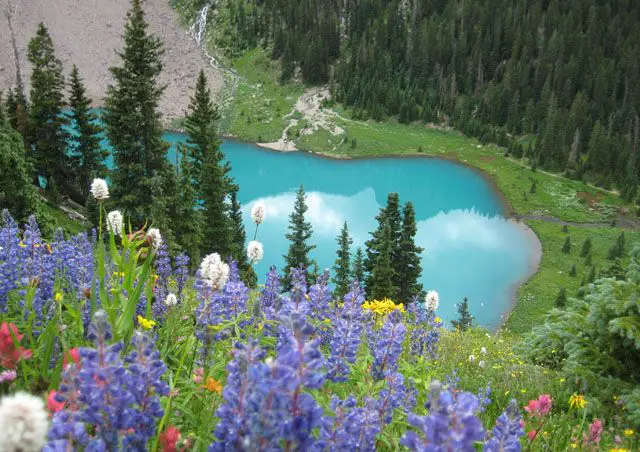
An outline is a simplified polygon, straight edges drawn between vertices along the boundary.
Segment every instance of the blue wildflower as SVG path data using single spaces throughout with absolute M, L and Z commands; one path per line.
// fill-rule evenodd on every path
M 476 416 L 479 405 L 476 395 L 466 392 L 459 393 L 455 398 L 450 391 L 444 389 L 439 382 L 433 382 L 428 400 L 426 404 L 429 414 L 425 416 L 420 416 L 413 413 L 408 414 L 408 423 L 418 429 L 420 435 L 414 431 L 406 432 L 400 443 L 413 451 L 433 451 L 442 450 L 471 451 L 475 450 L 475 442 L 484 439 L 484 429 L 480 421 Z
M 372 352 L 374 357 L 374 361 L 371 372 L 374 379 L 379 380 L 383 379 L 385 371 L 396 371 L 398 360 L 402 352 L 406 332 L 406 328 L 402 321 L 401 313 L 396 310 L 389 314 L 382 329 L 374 336 L 372 347 Z
M 499 416 L 497 420 L 491 436 L 485 443 L 483 448 L 484 452 L 520 452 L 521 448 L 520 438 L 525 434 L 521 424 L 522 419 L 518 405 L 516 401 L 512 399 L 503 413 Z

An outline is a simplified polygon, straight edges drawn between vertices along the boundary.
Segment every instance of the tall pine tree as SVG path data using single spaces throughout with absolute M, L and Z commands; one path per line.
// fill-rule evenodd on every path
M 399 243 L 401 234 L 402 220 L 399 208 L 399 197 L 397 193 L 389 193 L 387 197 L 387 203 L 385 207 L 381 209 L 376 219 L 378 222 L 378 227 L 375 231 L 371 233 L 371 239 L 366 242 L 366 257 L 364 263 L 364 268 L 366 273 L 365 288 L 368 297 L 371 297 L 370 287 L 372 287 L 373 270 L 377 263 L 383 239 L 383 233 L 385 228 L 389 228 L 390 253 L 390 257 L 391 262 L 395 262 L 398 257 L 399 251 Z
M 211 93 L 208 87 L 205 73 L 201 71 L 197 81 L 194 95 L 191 99 L 188 113 L 185 119 L 185 128 L 188 134 L 187 147 L 193 170 L 195 188 L 203 211 L 203 242 L 207 252 L 217 252 L 224 258 L 230 257 L 232 253 L 234 234 L 234 225 L 229 215 L 231 206 L 228 202 L 229 196 L 237 189 L 230 174 L 231 167 L 220 148 L 220 140 L 218 135 L 216 122 L 219 118 L 219 114 L 211 98 Z M 244 247 L 244 242 L 238 246 Z
M 376 300 L 381 300 L 385 298 L 395 299 L 398 292 L 394 284 L 395 274 L 392 262 L 392 258 L 394 243 L 391 228 L 388 222 L 384 224 L 380 234 L 380 238 L 375 266 L 374 266 L 368 283 L 369 297 Z
M 283 281 L 286 289 L 290 288 L 291 280 L 291 270 L 295 268 L 301 268 L 305 270 L 307 274 L 307 283 L 311 282 L 312 276 L 309 268 L 312 262 L 309 253 L 316 247 L 307 243 L 313 234 L 311 223 L 307 222 L 305 218 L 305 214 L 308 209 L 306 202 L 305 188 L 301 185 L 297 193 L 293 211 L 290 215 L 289 220 L 289 232 L 285 236 L 290 242 L 287 255 L 283 256 L 286 262 L 284 270 Z
M 231 244 L 231 258 L 236 261 L 239 269 L 242 280 L 250 287 L 257 287 L 257 276 L 252 265 L 248 260 L 245 247 L 246 239 L 246 232 L 242 218 L 241 204 L 237 199 L 237 190 L 233 190 L 230 195 L 230 210 L 229 217 L 232 229 Z
M 82 197 L 81 202 L 85 204 L 89 197 L 91 181 L 97 177 L 106 178 L 107 169 L 105 161 L 109 153 L 101 148 L 99 136 L 101 129 L 97 122 L 97 116 L 91 109 L 91 99 L 87 97 L 85 88 L 76 66 L 74 65 L 71 73 L 69 103 L 70 113 L 67 115 L 75 129 L 70 135 L 69 146 L 71 153 L 72 163 L 77 187 Z
M 403 221 L 398 253 L 397 257 L 394 261 L 395 273 L 395 278 L 394 282 L 398 289 L 399 302 L 407 303 L 411 302 L 415 297 L 420 296 L 423 290 L 423 286 L 418 281 L 422 273 L 421 262 L 421 255 L 423 249 L 415 244 L 415 236 L 417 231 L 415 213 L 413 206 L 411 202 L 407 202 L 404 207 L 403 212 Z
M 338 246 L 337 257 L 334 267 L 334 276 L 333 281 L 336 287 L 334 292 L 337 299 L 341 300 L 348 291 L 351 280 L 350 255 L 350 246 L 352 245 L 353 241 L 349 235 L 347 222 L 345 222 L 337 239 Z
M 62 64 L 55 54 L 52 40 L 44 24 L 39 23 L 35 37 L 30 40 L 28 47 L 28 59 L 32 66 L 29 118 L 28 129 L 29 144 L 32 150 L 37 174 L 44 176 L 47 180 L 46 190 L 55 196 L 60 195 L 66 180 L 70 180 L 69 167 L 69 159 L 66 152 L 67 144 L 65 131 L 63 127 L 67 122 L 62 112 L 65 105 L 64 96 L 64 80 Z
M 111 188 L 114 204 L 125 211 L 134 227 L 140 227 L 147 221 L 152 221 L 167 236 L 170 231 L 168 212 L 175 197 L 175 174 L 166 158 L 169 145 L 161 138 L 163 132 L 158 104 L 164 88 L 158 84 L 157 79 L 162 69 L 161 56 L 163 52 L 160 40 L 149 33 L 147 24 L 140 0 L 132 0 L 132 6 L 128 13 L 124 34 L 124 50 L 119 53 L 121 65 L 110 69 L 115 82 L 107 88 L 104 119 L 107 136 L 113 148 L 115 166 L 111 176 L 112 180 Z
M 473 316 L 470 312 L 469 307 L 469 302 L 467 297 L 464 297 L 463 301 L 459 304 L 457 308 L 458 314 L 458 319 L 451 321 L 453 327 L 460 331 L 465 331 L 471 327 L 473 322 Z
M 352 275 L 352 279 L 357 281 L 361 284 L 364 284 L 365 273 L 364 264 L 364 254 L 361 248 L 358 247 L 354 256 L 351 275 Z

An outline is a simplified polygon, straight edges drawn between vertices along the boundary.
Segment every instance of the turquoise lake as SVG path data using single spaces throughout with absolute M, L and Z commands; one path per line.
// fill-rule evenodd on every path
M 422 258 L 422 282 L 426 290 L 437 290 L 440 295 L 439 314 L 446 322 L 457 317 L 456 306 L 465 296 L 469 298 L 472 312 L 478 324 L 491 328 L 498 327 L 505 312 L 509 311 L 517 284 L 531 272 L 536 246 L 531 234 L 518 225 L 504 218 L 505 212 L 500 197 L 482 175 L 466 167 L 446 160 L 425 158 L 388 158 L 353 160 L 332 160 L 304 152 L 284 153 L 262 149 L 255 145 L 234 141 L 225 141 L 222 147 L 233 168 L 232 173 L 240 187 L 239 199 L 242 203 L 247 237 L 252 238 L 255 228 L 250 218 L 250 209 L 259 199 L 267 206 L 267 218 L 258 231 L 258 240 L 264 244 L 264 259 L 255 267 L 262 283 L 271 264 L 282 270 L 288 243 L 285 237 L 296 191 L 302 183 L 307 193 L 308 219 L 313 225 L 312 243 L 318 247 L 311 253 L 321 269 L 332 268 L 336 257 L 336 238 L 345 220 L 354 241 L 353 250 L 363 245 L 376 226 L 375 216 L 386 201 L 388 192 L 398 192 L 401 202 L 413 201 L 418 223 L 416 242 L 425 249 Z M 175 143 L 185 140 L 185 135 L 167 132 L 164 138 L 172 145 L 168 158 L 175 163 Z

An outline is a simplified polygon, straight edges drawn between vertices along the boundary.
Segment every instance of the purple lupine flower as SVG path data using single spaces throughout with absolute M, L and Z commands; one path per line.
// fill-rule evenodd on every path
M 437 348 L 440 338 L 440 330 L 442 326 L 442 322 L 436 322 L 436 318 L 435 311 L 427 309 L 423 303 L 414 300 L 409 306 L 408 311 L 413 327 L 410 334 L 411 339 L 410 344 L 410 348 L 411 354 L 415 357 L 429 356 L 434 360 L 437 356 Z
M 272 312 L 276 312 L 280 309 L 282 300 L 281 293 L 282 289 L 280 277 L 276 270 L 276 266 L 272 266 L 267 274 L 265 287 L 260 296 L 260 307 L 262 312 L 266 313 L 270 311 Z
M 166 371 L 166 367 L 160 358 L 159 352 L 155 347 L 154 341 L 149 334 L 137 331 L 133 336 L 131 343 L 133 349 L 129 355 L 125 358 L 130 376 L 127 387 L 134 398 L 134 403 L 138 408 L 134 421 L 135 429 L 123 439 L 122 448 L 129 450 L 146 450 L 146 444 L 155 434 L 157 420 L 163 416 L 163 410 L 158 395 L 168 395 L 169 389 L 168 384 L 160 379 Z
M 162 243 L 157 250 L 154 262 L 155 271 L 158 277 L 155 282 L 154 291 L 154 296 L 155 300 L 152 306 L 153 316 L 156 319 L 162 319 L 166 313 L 167 307 L 164 302 L 169 292 L 168 283 L 173 271 L 171 267 L 171 264 L 166 243 Z
M 196 281 L 197 296 L 200 301 L 200 305 L 196 310 L 196 337 L 202 342 L 201 357 L 204 365 L 209 358 L 214 341 L 229 335 L 229 331 L 212 332 L 210 327 L 234 319 L 238 316 L 247 312 L 247 304 L 249 296 L 249 290 L 240 278 L 236 262 L 231 262 L 229 266 L 230 270 L 229 279 L 221 291 L 214 290 L 209 286 Z M 250 321 L 245 321 L 239 325 L 244 326 Z
M 228 383 L 223 394 L 225 402 L 218 411 L 220 421 L 215 433 L 219 441 L 210 444 L 209 451 L 262 449 L 267 450 L 287 449 L 306 450 L 314 448 L 317 443 L 311 432 L 321 425 L 322 409 L 305 389 L 319 389 L 324 382 L 323 357 L 319 349 L 319 339 L 314 337 L 314 330 L 302 315 L 294 313 L 282 318 L 283 326 L 275 360 L 270 359 L 265 362 L 258 361 L 264 354 L 251 351 L 258 349 L 253 341 L 249 347 L 237 344 L 235 358 L 228 366 Z
M 323 319 L 328 318 L 327 316 L 330 310 L 330 303 L 333 297 L 332 292 L 328 284 L 329 280 L 329 271 L 325 270 L 317 279 L 315 283 L 310 287 L 308 295 L 310 306 L 311 304 L 311 317 L 318 319 Z
M 430 394 L 426 406 L 429 411 L 428 415 L 420 416 L 410 412 L 408 422 L 418 430 L 420 435 L 414 431 L 408 431 L 401 440 L 401 444 L 413 451 L 427 451 L 442 450 L 471 451 L 475 450 L 475 442 L 484 439 L 484 429 L 481 422 L 476 416 L 479 405 L 476 395 L 466 392 L 459 393 L 455 398 L 450 391 L 444 389 L 439 382 L 435 381 L 431 384 Z
M 333 323 L 333 330 L 329 345 L 330 354 L 327 363 L 328 378 L 332 381 L 337 382 L 346 381 L 350 371 L 349 363 L 354 363 L 361 340 L 363 325 L 362 320 L 363 312 L 360 307 L 359 300 L 361 296 L 364 301 L 363 292 L 358 282 L 352 285 L 351 290 L 345 297 L 345 301 L 342 309 L 336 313 Z
M 179 302 L 183 302 L 183 292 L 187 282 L 189 275 L 189 258 L 186 254 L 182 253 L 175 257 L 175 275 L 177 286 L 177 294 Z
M 376 436 L 380 430 L 379 413 L 372 407 L 374 403 L 372 399 L 367 399 L 364 407 L 357 407 L 355 398 L 351 396 L 343 400 L 334 396 L 330 406 L 335 416 L 323 416 L 320 428 L 318 441 L 312 451 L 349 451 L 353 450 L 364 451 L 375 451 Z
M 2 210 L 2 227 L 0 230 L 0 312 L 6 312 L 7 308 L 9 293 L 18 287 L 20 260 L 21 251 L 19 246 L 20 242 L 18 225 L 10 215 L 7 209 Z
M 48 436 L 50 442 L 45 449 L 49 451 L 84 449 L 89 450 L 146 450 L 148 440 L 155 434 L 155 426 L 163 414 L 158 395 L 168 394 L 168 387 L 160 379 L 165 370 L 151 338 L 142 333 L 137 333 L 132 340 L 133 349 L 124 362 L 120 357 L 123 347 L 122 342 L 108 345 L 112 338 L 112 333 L 105 311 L 96 312 L 87 337 L 94 342 L 96 348 L 80 348 L 81 362 L 79 366 L 72 363 L 65 368 L 56 398 L 57 402 L 66 402 L 65 408 L 54 414 Z
M 227 365 L 227 382 L 223 391 L 224 403 L 220 405 L 216 413 L 219 421 L 214 434 L 217 440 L 209 446 L 209 451 L 243 450 L 243 437 L 248 433 L 248 419 L 246 410 L 255 406 L 246 404 L 249 392 L 258 385 L 253 384 L 252 378 L 257 372 L 250 375 L 250 370 L 264 357 L 264 353 L 259 347 L 256 341 L 252 341 L 248 344 L 236 343 L 234 347 L 234 358 Z
M 490 395 L 491 397 L 491 388 L 489 383 L 485 388 L 481 388 L 478 390 L 477 397 L 479 401 L 479 412 L 482 413 L 486 410 L 486 408 L 491 402 Z
M 384 325 L 380 331 L 373 335 L 372 344 L 372 351 L 374 358 L 374 362 L 371 371 L 373 379 L 382 380 L 386 371 L 396 371 L 398 360 L 402 352 L 406 332 L 406 328 L 402 321 L 401 313 L 396 310 L 388 314 Z
M 492 432 L 491 438 L 486 441 L 483 447 L 483 452 L 520 452 L 521 448 L 520 438 L 525 434 L 521 424 L 522 419 L 518 405 L 516 401 L 512 399 L 504 412 L 500 415 L 496 421 L 496 425 Z
M 307 315 L 311 313 L 311 306 L 307 299 L 307 294 L 306 273 L 304 269 L 294 268 L 291 271 L 291 289 L 287 295 L 283 296 L 283 300 L 279 314 L 282 315 L 288 315 L 294 313 L 298 313 L 303 315 Z
M 415 407 L 416 399 L 416 392 L 414 388 L 405 386 L 403 375 L 397 372 L 386 372 L 385 377 L 386 387 L 379 392 L 375 406 L 382 422 L 386 424 L 392 423 L 393 413 L 396 408 L 403 407 L 405 411 L 410 412 Z
M 445 381 L 446 389 L 453 393 L 457 392 L 459 383 L 460 382 L 460 378 L 457 374 L 457 370 L 454 369 L 450 374 L 445 375 Z

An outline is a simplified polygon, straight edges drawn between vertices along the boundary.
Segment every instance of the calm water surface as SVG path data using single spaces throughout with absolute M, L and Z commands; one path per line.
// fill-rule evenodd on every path
M 441 159 L 414 159 L 329 160 L 306 152 L 283 153 L 264 150 L 254 145 L 235 141 L 225 141 L 222 147 L 233 168 L 233 175 L 240 187 L 239 199 L 242 203 L 248 239 L 253 236 L 254 227 L 250 219 L 250 211 L 253 204 L 260 200 L 267 206 L 267 218 L 258 231 L 258 239 L 265 245 L 264 259 L 255 267 L 262 282 L 271 264 L 282 269 L 288 244 L 285 236 L 297 189 L 302 183 L 307 193 L 308 219 L 313 225 L 312 243 L 318 246 L 311 254 L 321 268 L 331 268 L 336 258 L 336 238 L 345 220 L 354 241 L 353 250 L 363 245 L 376 226 L 375 216 L 386 201 L 388 192 L 398 192 L 402 202 L 411 200 L 415 207 L 418 231 L 416 241 L 425 251 L 422 258 L 424 288 L 437 290 L 440 294 L 439 315 L 448 321 L 456 317 L 456 304 L 465 296 L 469 298 L 472 312 L 481 326 L 494 327 L 500 324 L 502 314 L 509 309 L 515 284 L 527 275 L 535 251 L 530 235 L 504 217 L 504 209 L 500 199 L 483 177 L 469 168 Z M 185 139 L 183 134 L 166 133 L 164 138 L 173 145 L 168 159 L 175 162 L 174 144 Z

